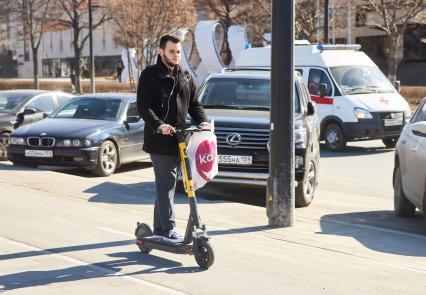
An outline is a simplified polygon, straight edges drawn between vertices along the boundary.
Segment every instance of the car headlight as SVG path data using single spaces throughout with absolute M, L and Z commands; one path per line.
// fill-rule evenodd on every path
M 92 144 L 91 140 L 87 139 L 82 140 L 78 139 L 63 139 L 63 140 L 59 142 L 58 146 L 67 147 L 91 147 L 92 145 Z
M 25 139 L 21 137 L 16 137 L 12 136 L 11 138 L 10 136 L 10 144 L 15 145 L 25 145 Z
M 307 140 L 307 131 L 305 127 L 303 126 L 303 122 L 301 121 L 296 121 L 295 124 L 294 134 L 295 144 L 296 148 L 306 148 Z
M 358 120 L 359 119 L 371 119 L 373 118 L 372 114 L 368 111 L 364 109 L 360 108 L 354 108 L 354 113 Z

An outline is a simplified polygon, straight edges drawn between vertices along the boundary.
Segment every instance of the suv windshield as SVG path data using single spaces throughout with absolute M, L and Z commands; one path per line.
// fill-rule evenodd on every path
M 31 96 L 30 94 L 6 94 L 2 93 L 4 94 L 0 94 L 0 113 L 8 113 L 15 109 L 16 108 L 21 105 L 21 103 Z
M 205 108 L 224 108 L 247 109 L 270 110 L 270 80 L 268 79 L 231 78 L 213 78 L 208 80 L 201 91 L 199 98 Z M 297 91 L 295 91 L 296 96 L 295 103 L 295 112 L 300 112 L 300 105 Z
M 116 120 L 118 115 L 119 107 L 120 109 L 121 99 L 108 99 L 84 98 L 71 101 L 58 111 L 51 116 L 54 118 L 65 118 L 84 119 L 107 120 Z
M 371 66 L 359 66 L 355 67 L 351 66 L 345 66 L 339 67 L 330 68 L 332 75 L 337 83 L 341 90 L 343 95 L 353 94 L 357 94 L 376 93 L 380 92 L 383 93 L 395 92 L 395 90 L 390 82 L 386 77 L 380 70 L 379 68 Z

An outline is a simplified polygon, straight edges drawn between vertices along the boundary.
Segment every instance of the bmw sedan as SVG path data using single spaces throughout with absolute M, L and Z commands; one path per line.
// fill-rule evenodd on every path
M 408 217 L 414 215 L 417 207 L 422 213 L 426 222 L 426 97 L 419 105 L 408 124 L 406 124 L 397 143 L 395 151 L 395 161 L 393 182 L 394 188 L 394 203 L 395 215 L 400 216 Z
M 56 110 L 73 97 L 72 95 L 66 93 L 41 90 L 10 90 L 8 91 L 0 91 L 0 160 L 7 160 L 6 150 L 6 146 L 9 142 L 10 134 L 13 130 L 20 126 L 34 122 L 42 119 Z
M 76 167 L 86 167 L 96 176 L 108 176 L 114 173 L 118 167 L 122 164 L 144 159 L 150 156 L 142 151 L 144 121 L 139 117 L 136 102 L 136 96 L 132 94 L 95 94 L 75 98 L 44 120 L 19 128 L 12 133 L 7 150 L 9 160 L 15 164 L 30 165 L 46 165 Z

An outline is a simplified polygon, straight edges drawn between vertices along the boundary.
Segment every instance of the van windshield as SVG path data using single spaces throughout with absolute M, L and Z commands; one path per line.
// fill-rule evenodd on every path
M 245 109 L 270 110 L 270 79 L 226 78 L 212 78 L 206 82 L 199 95 L 199 99 L 204 106 L 204 108 L 233 109 Z M 295 103 L 295 112 L 300 112 L 300 106 L 298 92 L 295 91 L 296 96 Z
M 379 93 L 384 93 L 395 92 L 394 88 L 390 82 L 380 70 L 379 68 L 372 66 L 343 66 L 341 67 L 334 67 L 330 68 L 331 73 L 342 92 L 343 95 L 356 94 Z

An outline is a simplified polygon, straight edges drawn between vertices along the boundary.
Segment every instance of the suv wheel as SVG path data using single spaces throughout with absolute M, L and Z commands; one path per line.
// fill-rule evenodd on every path
M 398 136 L 394 137 L 387 137 L 382 139 L 382 141 L 387 148 L 395 148 L 397 142 L 399 138 Z
M 395 169 L 394 176 L 394 207 L 395 215 L 401 217 L 410 217 L 414 215 L 415 213 L 415 207 L 406 197 L 403 191 L 402 180 L 400 168 L 398 165 Z
M 343 131 L 339 124 L 334 124 L 334 123 L 327 126 L 324 132 L 324 136 L 326 147 L 327 150 L 335 152 L 342 151 L 346 146 L 346 139 L 344 135 Z
M 7 152 L 6 147 L 9 142 L 10 138 L 10 133 L 6 133 L 0 134 L 0 161 L 3 161 L 8 159 L 7 156 Z
M 100 147 L 97 161 L 97 165 L 91 169 L 91 173 L 97 176 L 108 176 L 112 175 L 115 171 L 118 165 L 118 153 L 116 148 L 113 142 L 108 140 L 103 142 Z
M 300 182 L 296 188 L 295 194 L 295 206 L 298 207 L 305 207 L 309 205 L 312 201 L 313 200 L 316 188 L 317 177 L 315 164 L 311 161 L 309 164 L 309 169 L 307 175 L 303 181 L 304 182 Z

